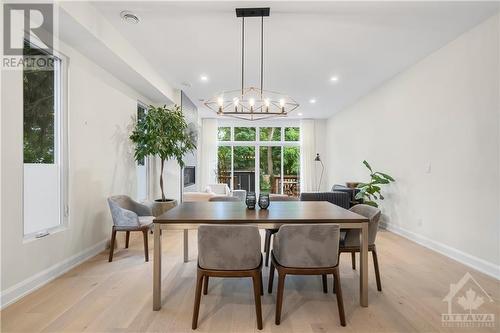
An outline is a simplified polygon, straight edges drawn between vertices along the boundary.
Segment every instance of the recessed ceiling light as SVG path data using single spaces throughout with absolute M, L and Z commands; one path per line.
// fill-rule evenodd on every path
M 316 103 L 316 99 L 313 98 L 309 100 L 309 103 L 314 104 Z
M 297 113 L 298 116 L 302 116 L 303 114 L 299 112 L 300 113 Z
M 126 22 L 132 24 L 138 24 L 140 21 L 139 17 L 133 13 L 125 10 L 120 13 L 120 17 Z
M 337 76 L 332 76 L 330 79 L 331 82 L 338 82 L 339 81 L 339 77 Z
M 204 82 L 208 81 L 208 76 L 205 75 L 201 75 L 200 78 L 200 80 Z

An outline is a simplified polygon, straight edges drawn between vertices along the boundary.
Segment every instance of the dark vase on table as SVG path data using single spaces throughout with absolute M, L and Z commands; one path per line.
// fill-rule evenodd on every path
M 270 203 L 270 201 L 269 194 L 260 194 L 259 198 L 259 202 L 258 203 L 260 208 L 263 209 L 267 209 L 269 207 Z
M 248 209 L 255 209 L 256 201 L 256 196 L 255 192 L 247 192 L 246 201 L 245 200 Z

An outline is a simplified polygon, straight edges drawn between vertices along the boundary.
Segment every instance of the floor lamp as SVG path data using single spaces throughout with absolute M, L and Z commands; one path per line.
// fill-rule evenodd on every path
M 317 189 L 317 191 L 319 191 L 321 187 L 322 179 L 324 171 L 324 165 L 320 157 L 320 155 L 321 154 L 317 153 L 315 158 L 314 161 L 316 162 L 320 162 L 322 168 L 319 183 Z

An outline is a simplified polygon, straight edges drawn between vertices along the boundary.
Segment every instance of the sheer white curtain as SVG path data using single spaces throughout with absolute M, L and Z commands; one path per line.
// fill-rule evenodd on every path
M 216 183 L 217 152 L 217 132 L 218 126 L 217 119 L 204 118 L 202 124 L 201 151 L 200 175 L 201 177 L 200 182 L 201 186 L 199 190 L 204 191 L 208 185 Z
M 315 170 L 314 159 L 316 155 L 315 132 L 315 125 L 314 120 L 302 120 L 301 123 L 301 192 L 308 192 L 316 190 L 315 187 Z

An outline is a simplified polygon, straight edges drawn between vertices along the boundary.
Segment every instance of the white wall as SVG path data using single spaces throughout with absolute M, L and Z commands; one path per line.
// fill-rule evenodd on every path
M 499 148 L 499 16 L 497 15 L 476 27 L 395 77 L 351 106 L 330 118 L 327 126 L 329 154 L 329 184 L 355 180 L 367 180 L 367 172 L 360 162 L 366 158 L 376 169 L 393 175 L 397 182 L 385 191 L 387 199 L 383 204 L 385 223 L 391 229 L 492 275 L 500 276 L 500 236 Z
M 58 274 L 81 260 L 102 250 L 110 234 L 111 220 L 105 197 L 115 194 L 127 194 L 134 196 L 136 192 L 136 170 L 131 145 L 128 139 L 132 117 L 136 115 L 137 99 L 150 103 L 143 97 L 70 47 L 60 43 L 60 51 L 70 58 L 68 90 L 69 104 L 68 110 L 69 120 L 69 226 L 65 229 L 38 240 L 23 241 L 22 200 L 23 152 L 22 148 L 23 106 L 22 71 L 2 71 L 1 133 L 2 171 L 1 177 L 2 187 L 1 235 L 2 261 L 1 277 L 2 305 L 8 302 Z

